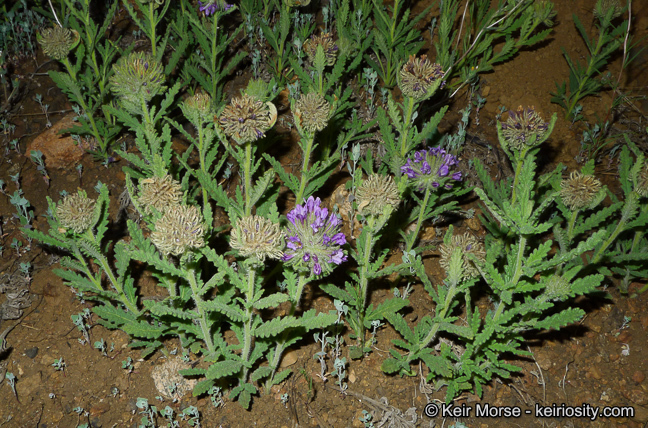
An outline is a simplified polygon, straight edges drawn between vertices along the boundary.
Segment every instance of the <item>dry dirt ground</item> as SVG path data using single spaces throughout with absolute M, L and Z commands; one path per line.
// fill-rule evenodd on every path
M 243 410 L 238 403 L 226 402 L 216 409 L 208 397 L 196 398 L 187 395 L 176 403 L 167 398 L 160 402 L 151 371 L 173 357 L 160 351 L 141 361 L 139 351 L 128 348 L 128 336 L 120 331 L 109 331 L 91 321 L 90 344 L 79 344 L 80 333 L 69 318 L 91 306 L 81 301 L 52 271 L 58 267 L 57 258 L 34 243 L 28 252 L 8 198 L 0 194 L 0 213 L 2 217 L 0 274 L 14 274 L 20 262 L 31 262 L 35 269 L 29 291 L 33 303 L 19 323 L 6 337 L 12 348 L 1 364 L 17 378 L 15 396 L 7 381 L 0 385 L 0 427 L 74 427 L 85 422 L 94 427 L 134 427 L 142 419 L 135 401 L 142 396 L 160 408 L 170 405 L 177 413 L 189 405 L 198 406 L 205 427 L 361 427 L 362 410 L 373 412 L 376 427 L 387 411 L 415 409 L 418 416 L 417 426 L 451 426 L 455 419 L 430 418 L 422 414 L 427 402 L 443 402 L 445 391 L 433 392 L 417 378 L 404 378 L 384 375 L 379 368 L 396 334 L 387 327 L 378 332 L 376 350 L 362 361 L 352 361 L 348 368 L 350 393 L 344 395 L 318 378 L 319 364 L 312 356 L 319 350 L 313 342 L 305 339 L 289 356 L 295 374 L 271 394 L 255 397 L 250 411 Z M 455 402 L 473 407 L 478 403 L 532 409 L 537 405 L 633 406 L 635 417 L 614 419 L 546 418 L 523 414 L 521 418 L 474 418 L 474 414 L 456 419 L 471 427 L 543 427 L 614 426 L 643 427 L 648 423 L 648 363 L 645 355 L 648 326 L 648 293 L 632 297 L 645 283 L 632 283 L 628 295 L 622 295 L 614 283 L 607 289 L 608 297 L 582 298 L 574 303 L 588 312 L 581 322 L 557 333 L 547 332 L 529 337 L 528 345 L 535 358 L 515 361 L 524 370 L 507 382 L 493 381 L 485 389 L 482 399 L 466 393 Z M 573 25 L 572 12 L 590 23 L 593 0 L 558 1 L 555 32 L 537 48 L 521 53 L 482 78 L 481 92 L 488 101 L 480 113 L 478 126 L 474 116 L 468 133 L 483 144 L 468 143 L 464 156 L 465 160 L 478 155 L 496 167 L 497 158 L 483 143 L 497 147 L 493 123 L 500 106 L 534 105 L 546 118 L 558 111 L 560 118 L 550 141 L 542 152 L 548 168 L 560 161 L 575 169 L 582 129 L 563 120 L 561 109 L 550 101 L 555 82 L 565 80 L 569 69 L 561 54 L 561 46 L 575 58 L 582 58 L 586 50 Z M 36 228 L 45 226 L 46 195 L 58 200 L 60 190 L 91 189 L 99 179 L 110 186 L 113 216 L 124 181 L 121 161 L 106 168 L 93 161 L 89 154 L 79 158 L 83 168 L 81 178 L 74 168 L 50 169 L 51 184 L 47 187 L 31 162 L 21 154 L 11 150 L 0 161 L 0 177 L 6 184 L 7 195 L 16 189 L 9 176 L 20 171 L 22 189 L 36 211 Z M 17 126 L 14 135 L 1 140 L 3 153 L 9 138 L 19 138 L 21 153 L 36 136 L 46 131 L 47 119 L 33 99 L 39 93 L 50 106 L 49 120 L 55 124 L 71 106 L 44 72 L 56 65 L 47 63 L 35 72 L 34 62 L 28 59 L 16 71 L 27 91 L 8 119 Z M 642 53 L 623 78 L 623 89 L 635 95 L 648 95 L 648 52 Z M 432 311 L 432 301 L 418 284 L 414 289 L 407 319 L 413 321 Z M 585 113 L 590 120 L 607 117 L 612 98 L 608 92 L 586 100 Z M 645 34 L 648 26 L 648 2 L 634 1 L 636 39 Z M 597 165 L 597 172 L 612 189 L 616 176 L 615 162 L 605 158 Z M 615 123 L 644 123 L 641 115 L 626 107 L 615 115 Z M 312 289 L 307 297 L 318 310 L 332 309 L 331 300 Z M 444 126 L 451 128 L 466 102 L 466 95 L 456 98 Z M 434 251 L 425 259 L 430 275 L 441 281 Z M 91 345 L 102 338 L 109 347 L 105 356 Z M 372 300 L 379 302 L 390 292 L 387 288 L 374 290 Z M 300 153 L 293 150 L 281 162 L 299 161 Z M 478 224 L 465 222 L 455 226 L 481 232 Z M 132 358 L 133 371 L 122 369 L 122 361 Z M 56 370 L 52 363 L 61 358 L 65 363 L 64 370 Z M 152 290 L 151 279 L 144 276 L 139 284 Z M 14 239 L 24 243 L 19 252 L 10 246 Z M 634 103 L 645 114 L 648 103 L 640 100 Z M 165 343 L 168 352 L 178 348 L 176 341 Z M 618 74 L 619 57 L 609 70 Z M 3 321 L 0 332 L 16 321 Z M 424 49 L 434 58 L 429 42 Z M 38 65 L 47 60 L 39 55 Z M 280 400 L 288 392 L 288 402 Z

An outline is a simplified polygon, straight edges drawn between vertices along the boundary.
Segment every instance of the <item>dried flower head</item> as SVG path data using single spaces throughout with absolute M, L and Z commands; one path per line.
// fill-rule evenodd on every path
M 139 184 L 139 190 L 137 200 L 139 204 L 143 206 L 144 210 L 147 214 L 153 214 L 153 208 L 162 213 L 171 206 L 179 205 L 182 200 L 182 192 L 180 183 L 175 180 L 169 175 L 164 176 L 148 178 L 141 180 Z
M 277 111 L 274 105 L 270 102 L 265 103 L 244 93 L 241 97 L 233 97 L 230 104 L 226 106 L 218 120 L 224 131 L 227 135 L 232 137 L 240 144 L 251 142 L 264 137 L 266 131 L 272 128 L 277 118 Z
M 377 174 L 373 174 L 368 177 L 356 191 L 356 199 L 358 203 L 358 209 L 359 213 L 367 215 L 382 215 L 387 207 L 394 209 L 399 205 L 401 200 L 397 186 L 391 176 L 385 176 Z
M 414 153 L 414 159 L 408 158 L 407 163 L 401 168 L 401 172 L 406 175 L 414 183 L 415 187 L 422 191 L 428 188 L 432 190 L 436 189 L 443 185 L 448 189 L 452 188 L 452 184 L 448 180 L 460 181 L 462 178 L 462 173 L 458 171 L 451 173 L 451 170 L 458 162 L 456 157 L 448 153 L 443 149 L 436 147 L 427 150 L 418 151 Z
M 596 4 L 593 12 L 596 19 L 603 21 L 610 12 L 610 21 L 618 17 L 623 13 L 624 9 L 624 4 L 618 0 L 598 0 Z
M 294 209 L 287 214 L 288 222 L 286 236 L 287 248 L 282 259 L 288 264 L 299 270 L 308 271 L 315 275 L 327 274 L 331 272 L 335 266 L 347 260 L 347 257 L 341 246 L 346 244 L 346 238 L 340 231 L 341 223 L 337 216 L 333 213 L 329 216 L 328 209 L 320 207 L 321 202 L 319 198 L 315 199 L 311 196 L 303 205 L 296 205 Z
M 43 29 L 38 36 L 38 40 L 45 54 L 51 58 L 59 61 L 63 61 L 80 40 L 79 35 L 75 30 L 71 30 L 58 26 L 53 26 L 55 27 Z
M 323 96 L 316 92 L 312 92 L 306 95 L 302 95 L 295 105 L 294 117 L 299 120 L 303 129 L 310 133 L 314 133 L 317 131 L 322 131 L 327 125 L 331 112 L 331 106 L 329 102 L 325 100 Z
M 645 159 L 643 167 L 638 174 L 635 185 L 635 190 L 640 197 L 648 197 L 648 163 Z
M 232 248 L 238 251 L 241 256 L 246 257 L 254 257 L 263 262 L 267 257 L 271 259 L 278 259 L 284 256 L 282 251 L 284 244 L 283 233 L 280 229 L 279 225 L 263 217 L 257 216 L 248 216 L 239 219 L 232 231 L 230 244 Z
M 564 204 L 571 210 L 579 210 L 587 207 L 594 202 L 600 191 L 602 186 L 600 181 L 592 175 L 583 175 L 577 171 L 573 171 L 570 175 L 569 179 L 562 179 L 561 186 L 560 196 Z
M 404 95 L 415 99 L 420 100 L 430 97 L 437 89 L 443 85 L 443 78 L 445 74 L 440 64 L 434 63 L 428 59 L 426 55 L 422 55 L 419 59 L 412 54 L 406 64 L 401 69 L 399 77 L 399 87 Z
M 214 113 L 212 107 L 212 99 L 210 95 L 205 93 L 198 93 L 186 99 L 180 106 L 183 113 L 190 121 L 194 125 L 199 126 L 212 120 Z
M 162 66 L 149 54 L 138 52 L 134 52 L 125 57 L 120 58 L 113 67 L 114 75 L 110 77 L 111 87 L 111 91 L 120 98 L 123 106 L 132 113 L 137 114 L 142 114 L 142 104 L 150 102 L 152 98 L 161 93 L 167 88 L 164 85 L 165 78 Z
M 167 209 L 164 214 L 155 224 L 155 230 L 151 233 L 150 238 L 153 243 L 161 253 L 166 254 L 180 255 L 191 248 L 199 248 L 204 246 L 204 229 L 203 218 L 197 207 L 191 206 L 175 205 Z
M 501 134 L 507 145 L 519 151 L 526 147 L 532 147 L 538 145 L 543 142 L 548 131 L 549 124 L 543 121 L 541 117 L 535 110 L 533 106 L 525 109 L 520 105 L 516 111 L 509 111 L 509 115 L 508 119 L 505 123 L 501 123 Z
M 82 233 L 93 226 L 94 210 L 96 202 L 88 198 L 84 190 L 77 193 L 71 194 L 66 196 L 61 203 L 59 203 L 56 209 L 56 213 L 60 223 L 64 228 L 71 229 L 76 233 Z
M 472 256 L 473 256 L 481 266 L 485 261 L 485 250 L 484 245 L 480 242 L 471 234 L 465 233 L 466 234 L 452 236 L 450 245 L 441 244 L 439 248 L 441 253 L 440 262 L 441 267 L 447 272 L 449 271 L 452 255 L 455 250 L 459 247 L 463 260 L 463 266 L 462 279 L 470 279 L 480 275 L 479 271 L 476 266 Z
M 315 58 L 318 46 L 322 46 L 323 51 L 326 59 L 326 65 L 331 66 L 335 63 L 338 47 L 335 43 L 330 33 L 323 33 L 319 36 L 312 36 L 304 45 L 304 50 L 308 56 L 311 62 L 315 63 Z

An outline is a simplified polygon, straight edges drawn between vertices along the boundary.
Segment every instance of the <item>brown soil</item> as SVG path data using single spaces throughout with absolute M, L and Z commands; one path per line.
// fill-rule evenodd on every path
M 250 412 L 242 409 L 238 403 L 226 401 L 224 407 L 214 408 L 208 397 L 199 399 L 186 396 L 175 404 L 169 398 L 160 403 L 151 370 L 169 360 L 162 351 L 142 361 L 139 351 L 128 348 L 128 335 L 92 324 L 89 344 L 79 344 L 80 333 L 73 325 L 70 317 L 91 306 L 79 300 L 52 270 L 58 268 L 57 257 L 33 243 L 29 252 L 26 239 L 21 234 L 8 198 L 0 195 L 0 212 L 2 216 L 0 274 L 15 272 L 19 263 L 29 261 L 35 266 L 30 292 L 34 300 L 25 317 L 6 337 L 12 349 L 0 364 L 17 377 L 15 397 L 6 380 L 0 387 L 0 427 L 72 427 L 88 422 L 95 427 L 136 427 L 142 416 L 134 403 L 142 396 L 160 408 L 170 405 L 176 413 L 191 404 L 199 408 L 203 427 L 291 427 L 296 426 L 361 427 L 362 410 L 373 411 L 376 427 L 384 414 L 371 406 L 384 397 L 389 405 L 403 412 L 414 406 L 418 415 L 417 426 L 451 426 L 455 419 L 429 418 L 422 414 L 426 402 L 443 402 L 446 392 L 426 388 L 421 379 L 384 375 L 379 368 L 397 334 L 388 326 L 379 331 L 375 351 L 362 360 L 349 362 L 349 394 L 337 392 L 331 380 L 324 384 L 318 376 L 320 364 L 312 357 L 320 349 L 308 339 L 292 352 L 294 375 L 272 393 L 254 398 Z M 631 298 L 610 287 L 606 298 L 582 298 L 574 303 L 588 312 L 582 322 L 558 332 L 546 332 L 529 337 L 528 346 L 535 357 L 514 362 L 523 370 L 511 379 L 486 385 L 482 399 L 466 393 L 454 403 L 475 407 L 476 403 L 504 406 L 520 406 L 524 412 L 520 418 L 477 418 L 473 415 L 456 419 L 472 427 L 545 426 L 549 427 L 612 426 L 642 427 L 648 423 L 648 364 L 644 354 L 648 329 L 648 293 Z M 582 128 L 564 121 L 562 108 L 550 102 L 555 81 L 564 82 L 569 72 L 560 48 L 564 47 L 574 59 L 584 55 L 585 48 L 573 25 L 572 13 L 578 14 L 584 22 L 590 22 L 592 0 L 557 1 L 557 24 L 549 39 L 483 76 L 481 90 L 488 103 L 480 113 L 480 126 L 473 121 L 468 133 L 497 148 L 493 125 L 499 106 L 533 105 L 547 118 L 556 111 L 560 118 L 550 141 L 543 151 L 548 167 L 561 161 L 571 169 L 578 166 L 574 159 L 579 153 Z M 58 200 L 60 190 L 91 189 L 98 180 L 108 184 L 112 198 L 112 216 L 116 210 L 116 199 L 123 187 L 122 161 L 107 168 L 84 156 L 82 180 L 75 169 L 49 171 L 52 183 L 47 187 L 31 162 L 20 153 L 8 152 L 0 161 L 0 174 L 9 196 L 16 189 L 9 176 L 20 170 L 21 186 L 37 214 L 36 229 L 45 226 L 46 195 Z M 32 97 L 40 92 L 52 112 L 70 109 L 65 97 L 42 72 L 55 66 L 49 63 L 34 73 L 34 64 L 28 60 L 17 72 L 26 91 L 8 119 L 17 126 L 13 136 L 4 136 L 3 151 L 8 140 L 19 137 L 21 152 L 33 138 L 44 131 L 47 120 Z M 571 406 L 633 406 L 635 417 L 614 419 L 544 418 L 524 414 L 525 409 L 564 403 Z M 623 79 L 623 88 L 636 95 L 647 95 L 648 74 L 642 73 L 648 63 L 648 52 L 641 54 Z M 420 285 L 415 286 L 407 319 L 412 323 L 433 310 L 433 303 Z M 612 94 L 604 93 L 585 100 L 585 117 L 591 121 L 608 116 Z M 636 39 L 644 35 L 648 26 L 648 3 L 634 1 Z M 641 122 L 642 116 L 626 107 L 615 115 L 616 124 Z M 469 143 L 464 157 L 480 156 L 492 165 L 491 152 Z M 614 182 L 616 171 L 613 160 L 599 163 L 596 171 Z M 452 126 L 459 110 L 467 103 L 465 95 L 454 101 L 446 126 Z M 331 300 L 318 294 L 310 303 L 319 310 L 333 309 Z M 435 257 L 426 258 L 431 277 L 441 280 Z M 106 357 L 91 345 L 103 338 L 109 347 Z M 383 288 L 373 291 L 372 301 L 379 302 L 391 291 Z M 130 373 L 122 368 L 122 361 L 132 357 L 134 368 Z M 51 364 L 62 357 L 66 368 L 58 372 Z M 19 256 L 11 244 L 14 238 L 24 243 Z M 632 283 L 628 294 L 638 291 L 644 284 Z M 609 69 L 618 76 L 620 57 Z M 172 352 L 179 344 L 169 340 L 165 348 Z M 50 113 L 50 121 L 57 122 L 64 114 Z M 3 321 L 0 332 L 17 321 Z M 644 114 L 648 104 L 634 102 Z M 87 416 L 76 414 L 77 406 L 88 412 Z M 466 221 L 457 227 L 480 227 Z M 280 401 L 283 393 L 288 393 L 288 403 Z M 624 317 L 631 317 L 631 322 L 624 324 Z M 39 55 L 39 65 L 47 60 Z M 167 426 L 160 417 L 157 424 Z

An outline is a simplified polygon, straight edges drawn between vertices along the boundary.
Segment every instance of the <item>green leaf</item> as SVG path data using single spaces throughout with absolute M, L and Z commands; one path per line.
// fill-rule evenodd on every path
M 216 296 L 211 300 L 203 301 L 202 304 L 204 308 L 210 311 L 215 311 L 224 315 L 229 319 L 234 322 L 241 322 L 245 319 L 245 315 L 241 309 L 228 305 L 228 302 L 224 301 L 221 296 Z
M 250 376 L 250 381 L 253 382 L 257 382 L 271 375 L 272 371 L 272 368 L 268 366 L 261 366 L 256 369 Z
M 267 338 L 275 336 L 279 334 L 285 330 L 289 328 L 299 327 L 301 325 L 300 320 L 293 316 L 288 316 L 284 317 L 278 317 L 266 322 L 262 324 L 254 330 L 254 335 L 259 338 Z
M 292 372 L 290 369 L 286 369 L 276 374 L 272 382 L 272 385 L 277 385 L 284 381 Z
M 198 382 L 195 386 L 191 394 L 195 397 L 199 396 L 208 392 L 215 384 L 216 383 L 212 380 L 208 379 L 207 380 L 203 380 Z
M 366 328 L 371 328 L 371 322 L 375 320 L 381 320 L 385 319 L 388 314 L 395 314 L 399 311 L 405 307 L 409 305 L 409 300 L 405 299 L 397 298 L 391 298 L 386 300 L 381 303 L 374 309 L 372 304 L 367 309 L 364 324 Z
M 388 358 L 382 363 L 381 368 L 382 371 L 388 374 L 391 374 L 399 372 L 404 368 L 404 366 L 403 362 L 393 358 Z
M 138 322 L 132 322 L 128 324 L 124 325 L 123 330 L 127 333 L 133 336 L 146 338 L 151 339 L 156 339 L 160 337 L 166 333 L 169 328 L 165 326 L 157 327 L 152 325 L 144 321 L 140 321 Z
M 269 296 L 260 299 L 256 301 L 253 305 L 254 308 L 260 310 L 270 308 L 274 308 L 285 302 L 289 300 L 288 294 L 280 293 L 276 293 Z
M 399 333 L 403 338 L 411 344 L 415 344 L 418 343 L 416 336 L 407 324 L 407 323 L 402 316 L 396 313 L 392 313 L 390 314 L 386 314 L 386 318 L 390 323 Z
M 212 380 L 224 378 L 232 375 L 239 372 L 243 367 L 243 363 L 240 361 L 227 360 L 225 361 L 217 362 L 210 365 L 205 374 L 207 379 Z

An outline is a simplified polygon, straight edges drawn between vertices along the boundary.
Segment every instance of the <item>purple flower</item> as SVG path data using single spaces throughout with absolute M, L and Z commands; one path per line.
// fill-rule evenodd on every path
M 401 172 L 414 182 L 415 186 L 421 191 L 428 189 L 435 190 L 442 186 L 448 189 L 452 188 L 452 184 L 446 182 L 450 180 L 461 181 L 462 175 L 460 171 L 452 172 L 453 167 L 458 164 L 457 158 L 453 155 L 448 153 L 443 149 L 438 147 L 434 147 L 427 150 L 423 150 L 415 152 L 413 158 L 409 158 L 404 166 L 401 167 Z
M 199 7 L 199 11 L 204 12 L 207 17 L 215 13 L 216 11 L 221 10 L 226 11 L 230 9 L 234 5 L 228 4 L 221 0 L 209 0 L 204 3 L 198 0 Z
M 330 273 L 336 266 L 347 260 L 345 253 L 340 247 L 347 243 L 345 236 L 340 232 L 341 222 L 334 213 L 329 214 L 328 209 L 321 207 L 321 199 L 311 197 L 302 205 L 298 205 L 286 215 L 289 221 L 287 226 L 286 235 L 287 248 L 284 252 L 283 261 L 292 266 L 297 270 L 307 271 L 317 276 Z

